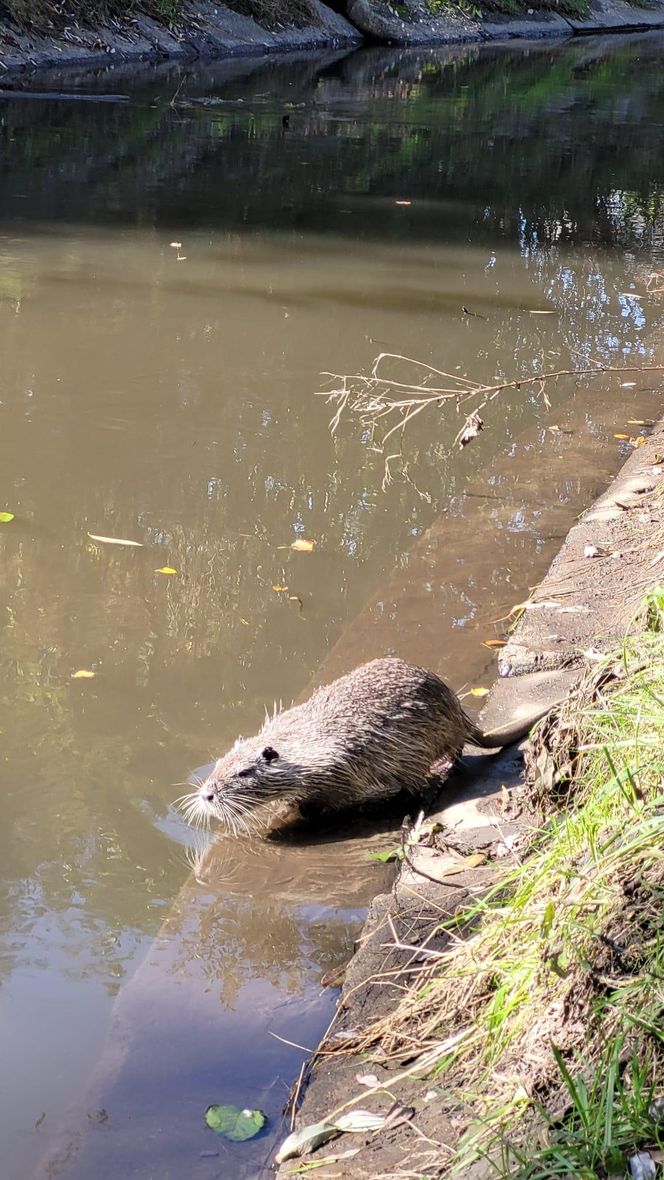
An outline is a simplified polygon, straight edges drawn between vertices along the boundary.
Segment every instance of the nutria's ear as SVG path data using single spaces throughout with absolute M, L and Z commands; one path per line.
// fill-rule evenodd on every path
M 267 762 L 269 763 L 279 758 L 278 752 L 271 747 L 268 746 L 263 749 L 261 757 Z

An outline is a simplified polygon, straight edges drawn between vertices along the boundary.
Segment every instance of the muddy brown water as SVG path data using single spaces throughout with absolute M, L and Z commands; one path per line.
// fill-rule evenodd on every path
M 657 375 L 608 376 L 549 387 L 550 409 L 531 387 L 511 391 L 491 405 L 481 437 L 462 454 L 451 452 L 458 419 L 435 412 L 413 423 L 389 488 L 381 489 L 384 461 L 358 423 L 347 419 L 331 438 L 320 372 L 362 372 L 386 348 L 483 381 L 529 375 L 537 368 L 656 363 L 662 308 L 645 283 L 662 258 L 663 39 L 651 36 L 533 47 L 341 54 L 39 78 L 21 84 L 42 91 L 127 94 L 128 103 L 3 99 L 0 120 L 0 508 L 16 515 L 0 528 L 1 713 L 0 1124 L 3 1180 L 23 1180 L 37 1170 L 65 1176 L 255 1177 L 271 1157 L 283 1103 L 305 1053 L 317 1040 L 333 1012 L 334 994 L 320 990 L 320 974 L 347 958 L 370 898 L 389 878 L 367 853 L 393 841 L 394 818 L 372 835 L 352 823 L 324 838 L 279 846 L 222 842 L 197 883 L 190 875 L 193 839 L 170 805 L 190 771 L 259 723 L 265 703 L 296 698 L 312 683 L 388 650 L 428 663 L 459 689 L 491 683 L 496 656 L 482 642 L 501 633 L 497 620 L 540 578 L 575 515 L 608 480 L 629 444 L 614 434 L 637 434 L 662 403 Z M 225 1145 L 202 1122 L 210 1101 L 265 1109 L 269 1129 L 252 1144 Z M 140 550 L 94 543 L 89 533 L 138 540 Z M 297 537 L 316 540 L 312 554 L 288 548 Z

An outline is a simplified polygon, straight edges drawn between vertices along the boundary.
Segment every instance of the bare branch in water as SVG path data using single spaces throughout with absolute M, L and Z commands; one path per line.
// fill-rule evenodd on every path
M 625 374 L 664 371 L 664 365 L 604 366 L 593 360 L 593 368 L 555 370 L 513 380 L 484 384 L 473 381 L 467 377 L 448 373 L 424 362 L 399 354 L 383 352 L 376 357 L 369 373 L 344 375 L 326 373 L 322 376 L 338 383 L 335 388 L 317 393 L 336 407 L 329 425 L 333 434 L 346 414 L 356 415 L 364 427 L 371 429 L 373 438 L 378 423 L 382 422 L 387 427 L 381 441 L 373 443 L 381 451 L 391 436 L 398 432 L 403 436 L 406 426 L 418 415 L 430 406 L 442 406 L 447 402 L 453 402 L 457 413 L 470 402 L 466 419 L 455 440 L 455 444 L 464 447 L 477 435 L 484 425 L 479 413 L 503 391 L 534 387 L 547 405 L 546 383 L 564 377 L 589 379 L 603 373 Z M 413 366 L 417 371 L 417 379 L 411 382 L 396 380 L 384 371 L 390 364 Z M 391 455 L 387 459 L 386 483 L 390 483 L 389 462 L 397 456 Z

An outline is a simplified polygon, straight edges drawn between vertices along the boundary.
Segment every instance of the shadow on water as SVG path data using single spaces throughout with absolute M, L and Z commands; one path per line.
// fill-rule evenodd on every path
M 395 823 L 367 838 L 356 824 L 341 839 L 295 844 L 219 843 L 193 878 L 184 850 L 188 835 L 168 807 L 192 768 L 259 726 L 265 703 L 298 698 L 310 684 L 387 650 L 433 665 L 457 690 L 490 680 L 494 659 L 482 642 L 539 577 L 573 517 L 615 469 L 628 434 L 660 407 L 657 381 L 616 377 L 549 387 L 551 408 L 533 391 L 514 390 L 495 403 L 474 446 L 455 454 L 456 415 L 424 418 L 403 441 L 392 484 L 382 491 L 385 458 L 357 422 L 328 433 L 329 407 L 313 398 L 322 370 L 364 371 L 380 348 L 391 348 L 484 381 L 593 362 L 654 363 L 662 307 L 646 293 L 647 275 L 661 263 L 664 96 L 660 36 L 525 47 L 341 54 L 48 77 L 33 87 L 127 93 L 124 103 L 0 99 L 0 506 L 16 519 L 0 526 L 1 934 L 0 1056 L 13 1083 L 0 1108 L 5 1180 L 22 1180 L 60 1144 L 63 1176 L 174 1176 L 254 1175 L 271 1152 L 285 1095 L 304 1054 L 268 1034 L 311 1046 L 334 1008 L 319 976 L 348 955 L 369 900 L 388 878 L 367 851 L 393 843 Z M 209 1101 L 266 1107 L 269 1132 L 252 1146 L 220 1146 L 202 1122 Z M 88 534 L 137 539 L 143 548 L 104 545 Z M 311 554 L 289 548 L 302 536 L 317 541 Z

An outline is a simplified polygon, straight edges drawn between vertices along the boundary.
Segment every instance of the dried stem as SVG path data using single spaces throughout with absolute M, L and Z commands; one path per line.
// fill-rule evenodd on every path
M 334 389 L 317 393 L 337 407 L 329 425 L 334 434 L 346 412 L 357 415 L 364 426 L 374 429 L 379 421 L 388 419 L 386 432 L 376 446 L 382 450 L 390 437 L 397 432 L 403 433 L 410 422 L 429 406 L 454 402 L 457 413 L 461 406 L 471 403 L 468 422 L 473 415 L 480 423 L 479 412 L 504 391 L 537 386 L 546 402 L 545 383 L 566 377 L 591 379 L 602 373 L 626 374 L 664 371 L 664 365 L 615 366 L 603 365 L 593 359 L 593 368 L 574 369 L 566 368 L 493 384 L 484 384 L 440 370 L 429 364 L 400 354 L 383 352 L 376 357 L 369 373 L 344 375 L 325 373 L 324 377 L 339 383 Z M 418 371 L 418 380 L 411 382 L 397 380 L 383 372 L 386 362 L 414 366 Z M 462 446 L 468 441 L 463 428 L 457 435 L 457 442 Z

